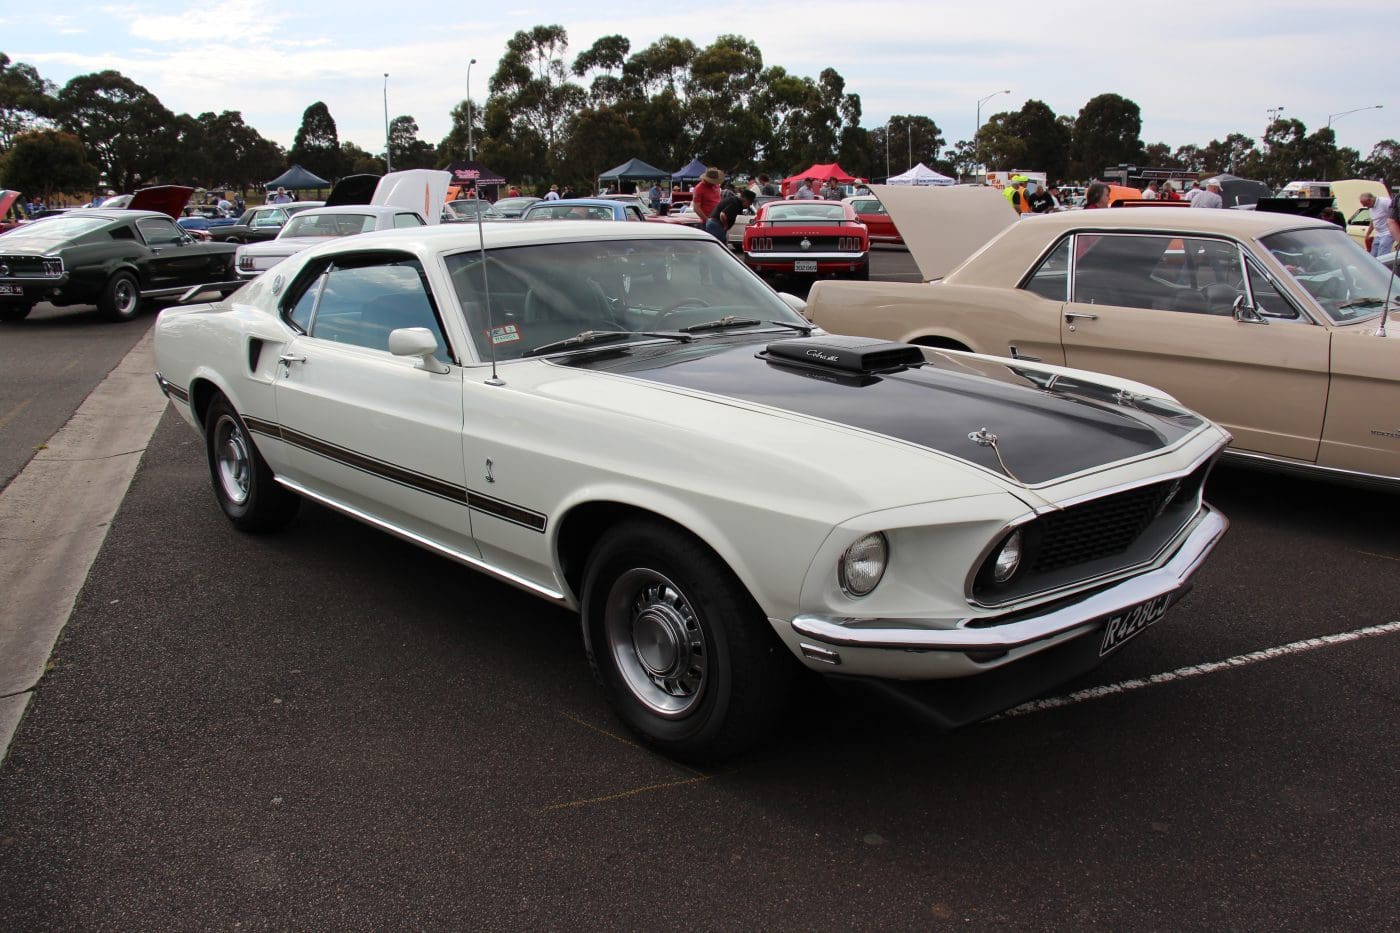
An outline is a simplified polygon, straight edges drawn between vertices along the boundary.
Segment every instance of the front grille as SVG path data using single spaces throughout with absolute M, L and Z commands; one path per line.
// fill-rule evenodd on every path
M 0 266 L 8 270 L 3 275 L 9 277 L 38 278 L 57 278 L 62 276 L 64 268 L 62 258 L 30 255 L 0 254 Z
M 1198 512 L 1203 484 L 1213 462 L 1207 461 L 1185 477 L 1157 482 L 1092 499 L 1041 516 L 1021 526 L 1025 556 L 1021 568 L 1008 583 L 996 585 L 991 572 L 1000 546 L 993 548 L 974 579 L 971 596 L 983 604 L 1003 604 L 1038 593 L 1055 590 L 1111 575 L 1154 559 Z
M 1127 549 L 1158 514 L 1170 495 L 1180 486 L 1174 481 L 1146 486 L 1077 505 L 1042 517 L 1041 544 L 1031 568 L 1033 572 L 1045 572 L 1117 554 Z

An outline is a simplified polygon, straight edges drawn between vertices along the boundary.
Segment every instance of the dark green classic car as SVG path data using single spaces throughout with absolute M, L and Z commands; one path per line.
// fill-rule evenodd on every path
M 146 210 L 93 208 L 76 210 L 29 224 L 0 235 L 0 321 L 17 321 L 25 318 L 36 303 L 44 300 L 56 305 L 95 304 L 104 317 L 121 322 L 136 317 L 144 300 L 177 297 L 197 286 L 223 286 L 220 290 L 230 290 L 239 284 L 233 266 L 236 245 L 195 241 L 177 225 L 168 213 Z

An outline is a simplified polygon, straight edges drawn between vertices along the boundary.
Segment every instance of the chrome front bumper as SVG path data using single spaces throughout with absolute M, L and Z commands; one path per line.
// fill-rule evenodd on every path
M 1187 588 L 1193 575 L 1229 526 L 1225 517 L 1204 505 L 1175 552 L 1162 565 L 1067 604 L 1062 599 L 1042 614 L 1013 614 L 1010 621 L 998 623 L 996 617 L 975 617 L 961 620 L 863 619 L 802 614 L 789 622 L 795 641 L 810 666 L 833 673 L 910 680 L 962 677 L 983 673 L 1103 628 L 1108 618 L 1134 606 Z

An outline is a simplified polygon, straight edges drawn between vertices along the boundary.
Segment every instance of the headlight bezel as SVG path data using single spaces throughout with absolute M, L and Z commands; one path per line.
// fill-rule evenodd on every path
M 887 535 L 881 531 L 863 535 L 850 544 L 842 553 L 837 562 L 837 578 L 840 589 L 848 598 L 859 599 L 870 595 L 879 585 L 888 569 L 890 561 L 890 547 Z M 853 573 L 857 562 L 867 561 L 876 560 L 878 564 L 878 571 L 872 574 L 868 571 L 857 574 Z M 874 554 L 859 555 L 859 552 L 872 547 L 876 549 Z

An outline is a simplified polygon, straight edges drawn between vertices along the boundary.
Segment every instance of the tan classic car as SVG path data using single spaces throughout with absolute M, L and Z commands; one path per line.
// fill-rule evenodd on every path
M 880 187 L 877 192 L 898 224 L 926 281 L 921 283 L 820 281 L 812 288 L 806 314 L 829 331 L 1028 359 L 1119 375 L 1160 387 L 1234 433 L 1231 455 L 1269 466 L 1400 485 L 1400 312 L 1390 274 L 1334 225 L 1288 215 L 1228 210 L 1085 210 L 1015 219 L 981 189 L 907 189 Z M 988 225 L 1001 229 L 987 240 Z

